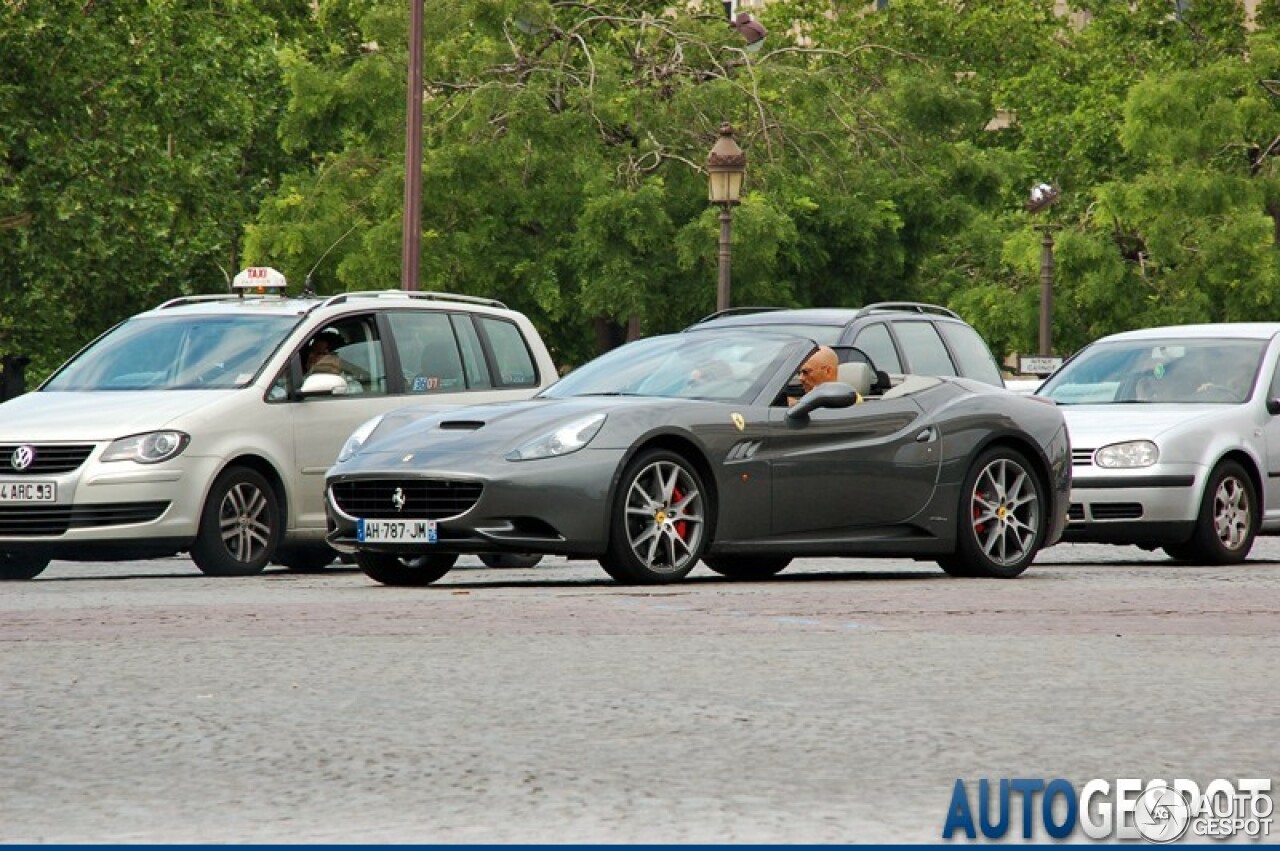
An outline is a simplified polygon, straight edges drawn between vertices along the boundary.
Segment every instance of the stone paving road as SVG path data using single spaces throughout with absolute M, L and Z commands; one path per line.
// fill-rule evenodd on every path
M 929 842 L 938 840 L 955 778 L 1192 778 L 1277 777 L 1279 764 L 1280 541 L 1264 540 L 1245 567 L 1179 567 L 1137 549 L 1065 545 L 1046 551 L 1023 577 L 1011 582 L 950 579 L 930 564 L 898 560 L 804 560 L 769 583 L 729 583 L 702 569 L 675 588 L 629 588 L 613 585 L 594 563 L 553 560 L 533 570 L 488 570 L 467 559 L 438 585 L 423 589 L 382 588 L 348 567 L 310 576 L 276 572 L 245 579 L 205 579 L 185 558 L 104 566 L 56 563 L 35 582 L 0 584 L 0 842 L 491 842 Z

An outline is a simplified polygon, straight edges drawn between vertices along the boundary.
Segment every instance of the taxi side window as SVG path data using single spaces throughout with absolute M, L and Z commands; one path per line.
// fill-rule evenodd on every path
M 467 388 L 461 357 L 449 314 L 435 311 L 394 311 L 387 315 L 403 374 L 405 392 L 411 394 L 423 394 L 461 391 Z
M 487 361 L 482 344 L 472 320 L 469 316 L 455 314 L 451 318 L 458 340 L 463 359 L 468 385 L 471 389 L 492 389 L 492 382 Z
M 476 317 L 493 353 L 501 386 L 529 387 L 536 386 L 538 380 L 537 371 L 527 344 L 518 327 L 514 323 L 504 320 L 481 316 Z

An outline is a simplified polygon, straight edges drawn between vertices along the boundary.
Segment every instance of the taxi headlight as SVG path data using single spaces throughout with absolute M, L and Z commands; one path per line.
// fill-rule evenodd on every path
M 1145 440 L 1140 440 L 1114 444 L 1100 448 L 1095 454 L 1095 462 L 1099 467 L 1117 469 L 1150 467 L 1158 461 L 1159 453 L 1156 443 Z
M 347 439 L 338 453 L 336 461 L 341 464 L 357 453 L 372 433 L 383 421 L 385 415 L 378 415 L 360 425 Z
M 147 464 L 163 462 L 179 455 L 190 442 L 190 436 L 180 431 L 164 430 L 135 435 L 119 439 L 109 444 L 101 457 L 102 462 L 123 461 L 131 461 Z
M 507 460 L 514 461 L 530 460 L 565 455 L 576 451 L 587 445 L 599 431 L 607 417 L 604 413 L 597 413 L 565 424 L 524 444 L 507 455 Z

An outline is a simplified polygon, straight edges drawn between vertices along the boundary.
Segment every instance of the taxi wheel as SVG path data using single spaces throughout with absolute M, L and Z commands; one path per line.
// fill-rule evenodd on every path
M 9 552 L 0 552 L 0 581 L 20 581 L 29 580 L 40 574 L 49 565 L 50 559 L 21 553 Z
M 247 467 L 230 467 L 215 480 L 203 509 L 196 540 L 191 549 L 191 555 L 197 567 L 207 576 L 244 576 L 260 573 L 274 555 L 281 536 L 281 522 L 277 498 L 269 482 L 259 473 Z
M 387 553 L 360 551 L 355 554 L 356 563 L 367 576 L 384 585 L 416 587 L 429 585 L 447 574 L 457 560 L 457 554 L 437 554 L 414 557 L 402 557 Z

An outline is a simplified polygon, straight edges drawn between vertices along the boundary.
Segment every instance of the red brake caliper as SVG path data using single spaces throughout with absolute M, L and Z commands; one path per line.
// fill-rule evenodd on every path
M 972 507 L 973 520 L 976 521 L 981 513 L 981 503 L 979 496 L 986 500 L 986 494 L 975 494 Z M 985 523 L 974 523 L 975 532 L 980 534 L 985 532 Z
M 675 529 L 678 536 L 683 540 L 687 540 L 687 533 L 688 523 L 684 520 L 680 520 L 675 523 Z M 683 497 L 683 493 L 678 488 L 673 488 L 672 497 L 672 505 L 677 504 Z

